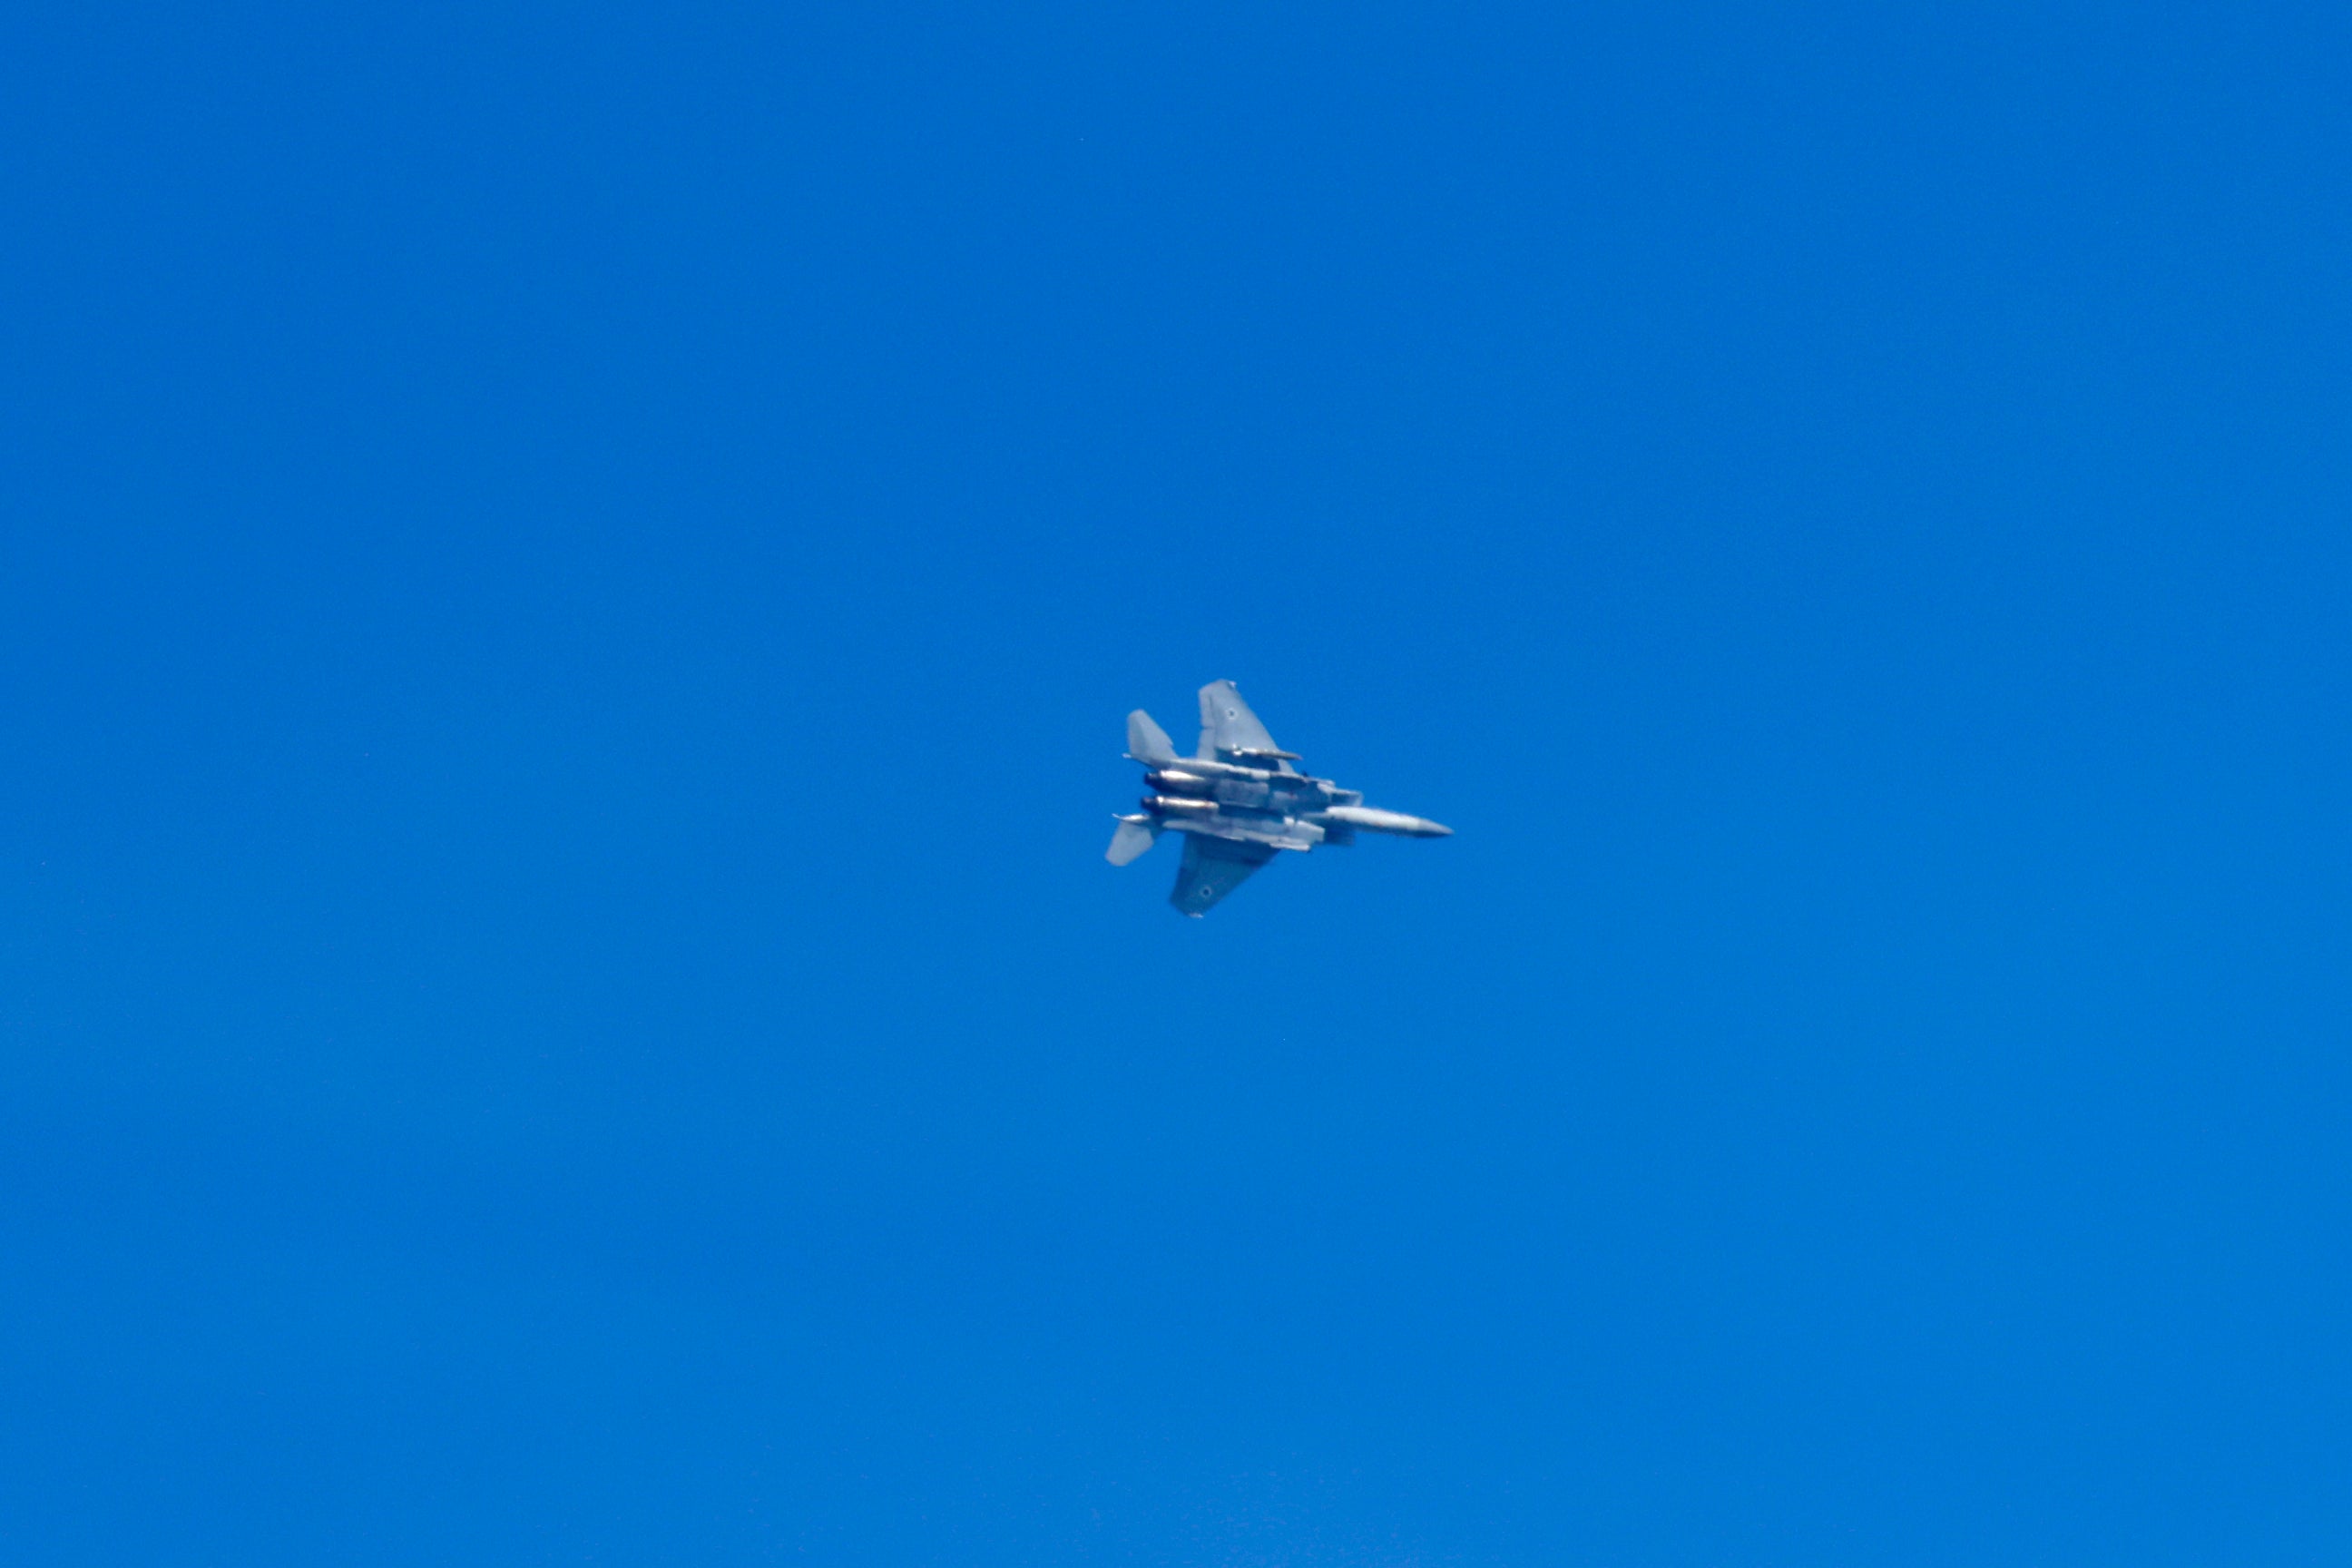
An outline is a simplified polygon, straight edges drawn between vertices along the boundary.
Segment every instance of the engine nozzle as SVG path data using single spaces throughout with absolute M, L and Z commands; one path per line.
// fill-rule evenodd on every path
M 1167 769 L 1155 769 L 1146 773 L 1144 782 L 1150 787 L 1164 795 L 1204 796 L 1212 793 L 1215 786 L 1215 781 L 1199 774 Z

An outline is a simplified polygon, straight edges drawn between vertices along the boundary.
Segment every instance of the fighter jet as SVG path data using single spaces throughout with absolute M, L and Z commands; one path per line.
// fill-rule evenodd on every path
M 1122 867 L 1149 850 L 1164 829 L 1185 834 L 1184 853 L 1171 901 L 1182 914 L 1198 919 L 1282 850 L 1310 851 L 1320 845 L 1350 845 L 1359 830 L 1427 837 L 1450 836 L 1451 829 L 1430 820 L 1362 805 L 1362 794 L 1297 771 L 1298 754 L 1280 750 L 1230 680 L 1217 680 L 1200 689 L 1201 733 L 1193 757 L 1179 757 L 1168 735 L 1140 709 L 1128 716 L 1128 756 L 1147 769 L 1141 814 L 1121 816 L 1106 858 Z

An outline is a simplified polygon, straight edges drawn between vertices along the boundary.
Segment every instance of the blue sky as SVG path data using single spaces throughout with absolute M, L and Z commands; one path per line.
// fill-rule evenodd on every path
M 0 284 L 0 1515 L 26 1562 L 1551 1564 L 2339 1563 L 2352 1548 L 2347 647 L 2347 26 L 2325 7 L 992 7 L 98 6 L 22 18 L 0 71 L 10 216 Z M 1458 835 L 1286 860 L 1201 922 L 1169 910 L 1170 847 L 1119 872 L 1100 853 L 1136 787 L 1120 720 L 1141 704 L 1188 742 L 1193 689 L 1223 676 L 1316 768 Z

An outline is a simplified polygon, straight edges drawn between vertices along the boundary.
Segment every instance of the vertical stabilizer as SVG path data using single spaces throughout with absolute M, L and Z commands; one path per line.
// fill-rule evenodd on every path
M 1128 715 L 1128 752 L 1135 761 L 1155 766 L 1177 760 L 1177 755 L 1171 739 L 1144 710 L 1139 709 Z

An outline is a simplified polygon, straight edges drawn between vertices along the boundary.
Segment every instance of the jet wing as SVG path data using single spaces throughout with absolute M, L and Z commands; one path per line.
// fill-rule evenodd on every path
M 1181 912 L 1197 919 L 1279 852 L 1268 845 L 1220 838 L 1199 833 L 1186 833 L 1183 857 L 1171 901 Z
M 1279 771 L 1291 772 L 1287 763 L 1296 754 L 1282 752 L 1230 680 L 1218 680 L 1202 688 L 1199 693 L 1202 730 L 1197 756 L 1213 760 L 1221 752 L 1244 754 L 1255 760 L 1273 761 Z

